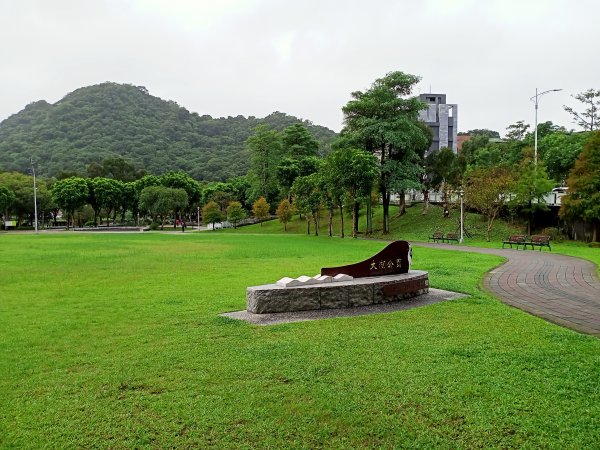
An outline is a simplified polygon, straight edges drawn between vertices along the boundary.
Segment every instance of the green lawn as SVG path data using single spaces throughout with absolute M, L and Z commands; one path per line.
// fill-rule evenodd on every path
M 239 233 L 193 233 L 0 235 L 0 448 L 142 448 L 320 448 L 394 447 L 449 448 L 593 448 L 600 442 L 600 340 L 559 327 L 506 306 L 479 291 L 478 286 L 485 272 L 501 261 L 496 257 L 415 247 L 413 268 L 429 271 L 432 286 L 472 294 L 468 298 L 395 313 L 260 327 L 219 317 L 217 313 L 245 308 L 245 286 L 270 282 L 287 275 L 316 274 L 320 267 L 356 262 L 383 248 L 385 242 L 307 237 L 300 235 L 254 235 Z

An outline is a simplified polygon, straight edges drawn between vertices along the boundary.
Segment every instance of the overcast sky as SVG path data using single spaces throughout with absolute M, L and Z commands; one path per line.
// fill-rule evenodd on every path
M 146 86 L 152 95 L 175 101 L 193 112 L 214 117 L 244 115 L 262 117 L 274 111 L 281 111 L 339 131 L 342 125 L 341 107 L 349 100 L 351 91 L 367 89 L 374 80 L 395 69 L 423 77 L 414 94 L 432 92 L 447 94 L 447 102 L 459 104 L 459 131 L 486 127 L 504 134 L 507 126 L 519 120 L 534 124 L 534 108 L 530 98 L 539 90 L 563 88 L 540 98 L 539 122 L 549 120 L 569 128 L 576 128 L 561 105 L 578 105 L 570 96 L 589 88 L 600 89 L 600 60 L 598 56 L 600 0 L 344 0 L 0 0 L 0 90 L 0 121 L 22 109 L 28 103 L 43 99 L 53 103 L 77 88 L 108 81 Z

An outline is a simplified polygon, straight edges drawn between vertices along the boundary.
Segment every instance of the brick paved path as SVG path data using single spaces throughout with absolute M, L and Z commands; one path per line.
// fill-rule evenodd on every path
M 493 254 L 505 257 L 509 260 L 487 274 L 484 283 L 486 289 L 506 303 L 557 324 L 585 333 L 600 337 L 600 282 L 596 274 L 595 264 L 585 260 L 538 250 L 491 249 L 457 246 L 445 244 L 419 243 L 414 242 L 416 246 L 424 246 L 452 250 Z

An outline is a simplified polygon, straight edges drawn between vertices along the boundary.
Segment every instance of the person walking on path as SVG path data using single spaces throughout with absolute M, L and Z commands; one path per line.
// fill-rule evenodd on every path
M 182 218 L 181 223 L 182 232 L 185 232 L 185 228 L 186 224 L 184 220 Z

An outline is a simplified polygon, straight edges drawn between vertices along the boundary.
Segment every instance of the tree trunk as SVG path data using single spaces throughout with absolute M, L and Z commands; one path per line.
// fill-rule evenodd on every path
M 329 208 L 328 227 L 329 237 L 332 237 L 333 235 L 333 217 L 334 211 L 333 207 L 331 207 Z
M 398 215 L 399 217 L 405 214 L 406 212 L 406 207 L 405 192 L 403 191 L 399 193 L 399 208 Z
M 383 234 L 389 234 L 390 229 L 389 226 L 389 214 L 390 196 L 389 192 L 382 185 L 382 195 L 383 217 Z
M 353 221 L 353 227 L 352 234 L 353 238 L 357 238 L 358 230 L 358 221 L 360 205 L 359 202 L 354 202 L 353 209 L 352 217 Z
M 366 231 L 365 233 L 368 237 L 372 232 L 372 208 L 371 199 L 369 199 L 367 203 L 366 212 Z
M 315 213 L 313 213 L 313 217 L 315 233 L 314 232 L 315 236 L 318 236 L 319 234 L 319 213 L 318 211 Z
M 307 235 L 310 235 L 310 219 L 308 215 L 305 215 L 307 226 Z
M 592 221 L 592 242 L 598 242 L 598 222 L 596 221 Z
M 340 237 L 343 238 L 345 237 L 344 228 L 344 218 L 343 209 L 343 205 L 340 201 L 340 207 L 339 205 L 340 212 L 341 230 Z
M 422 191 L 424 204 L 423 209 L 421 214 L 423 215 L 427 215 L 428 214 L 429 204 L 429 192 L 428 190 L 424 190 Z

